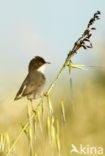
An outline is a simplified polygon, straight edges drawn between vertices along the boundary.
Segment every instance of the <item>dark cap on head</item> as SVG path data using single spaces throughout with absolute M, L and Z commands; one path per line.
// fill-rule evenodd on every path
M 33 70 L 36 70 L 40 67 L 46 63 L 47 63 L 42 57 L 38 56 L 37 56 L 31 60 L 29 64 L 28 69 L 29 72 Z

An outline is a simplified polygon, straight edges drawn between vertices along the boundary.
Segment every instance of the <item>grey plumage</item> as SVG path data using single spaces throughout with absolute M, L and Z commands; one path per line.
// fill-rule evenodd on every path
M 35 99 L 40 96 L 43 89 L 44 85 L 46 81 L 46 79 L 44 75 L 41 71 L 38 71 L 39 68 L 43 66 L 43 65 L 47 63 L 43 58 L 36 56 L 38 57 L 36 57 L 30 61 L 28 68 L 28 74 L 22 84 L 19 90 L 16 95 L 15 99 L 13 100 L 17 100 L 23 97 L 27 96 L 28 99 L 31 100 Z

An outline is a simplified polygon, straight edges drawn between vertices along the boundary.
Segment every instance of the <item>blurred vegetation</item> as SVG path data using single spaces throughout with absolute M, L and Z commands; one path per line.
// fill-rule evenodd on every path
M 49 156 L 47 155 L 56 156 L 73 156 L 78 155 L 70 152 L 72 143 L 78 147 L 80 144 L 93 146 L 100 147 L 105 147 L 105 93 L 105 84 L 104 80 L 105 76 L 104 71 L 100 70 L 93 71 L 93 73 L 88 75 L 86 70 L 82 78 L 81 76 L 76 79 L 76 83 L 73 77 L 71 82 L 72 73 L 68 72 L 67 68 L 53 89 L 50 94 L 43 99 L 42 100 L 39 106 L 36 107 L 37 100 L 33 102 L 33 105 L 26 99 L 22 99 L 16 102 L 13 102 L 13 96 L 10 95 L 1 100 L 0 111 L 0 156 L 13 156 L 17 155 L 22 156 Z M 81 46 L 85 49 L 92 47 L 90 40 L 89 40 L 91 36 L 90 31 L 95 29 L 94 27 L 87 31 L 87 30 L 94 22 L 94 20 L 98 19 L 97 14 L 100 14 L 99 10 L 89 22 L 88 27 L 81 37 L 77 41 L 74 45 L 73 49 L 69 52 L 66 62 L 70 57 L 69 63 L 71 63 L 71 56 L 70 54 L 74 55 Z M 87 40 L 90 44 L 90 46 L 84 45 Z M 63 65 L 61 72 L 65 67 Z M 32 110 L 34 106 L 35 111 Z
M 50 99 L 51 104 L 53 108 L 53 113 L 54 114 L 50 115 L 47 100 L 43 105 L 43 113 L 39 113 L 40 115 L 35 116 L 35 121 L 34 146 L 35 155 L 42 156 L 50 155 L 54 156 L 59 155 L 63 156 L 72 155 L 76 155 L 70 153 L 71 148 L 71 144 L 77 145 L 77 148 L 80 144 L 100 147 L 98 146 L 105 147 L 105 139 L 104 141 L 105 133 L 105 91 L 103 77 L 104 73 L 99 75 L 99 72 L 95 72 L 93 77 L 91 77 L 82 81 L 82 78 L 79 78 L 78 83 L 76 81 L 76 87 L 74 84 L 73 91 L 73 96 L 71 100 L 70 92 L 71 93 L 69 85 L 69 81 L 64 77 L 54 90 Z M 26 122 L 28 117 L 26 106 L 29 103 L 26 99 L 24 105 L 22 112 L 19 113 L 18 117 L 14 118 L 9 124 L 4 123 L 4 129 L 2 124 L 1 134 L 2 133 L 4 137 L 6 132 L 6 140 L 8 140 L 8 145 L 5 140 L 4 154 L 3 151 L 0 154 L 1 155 L 6 155 L 5 153 L 12 144 L 18 135 L 23 126 Z M 26 130 L 26 132 L 22 134 L 16 145 L 10 154 L 11 155 L 17 155 L 24 156 L 22 155 L 30 156 L 30 141 L 29 137 L 29 133 L 33 133 L 34 132 L 29 132 L 31 124 Z M 10 108 L 8 108 L 10 112 L 12 112 L 11 108 L 16 106 L 11 104 Z M 38 112 L 41 112 L 41 108 L 39 105 Z M 7 118 L 5 113 L 4 109 L 4 118 Z M 98 84 L 96 83 L 99 78 L 100 80 Z M 14 114 L 19 110 L 15 110 Z M 19 103 L 15 104 L 18 105 Z M 61 84 L 62 81 L 62 86 Z M 31 110 L 31 105 L 30 108 Z

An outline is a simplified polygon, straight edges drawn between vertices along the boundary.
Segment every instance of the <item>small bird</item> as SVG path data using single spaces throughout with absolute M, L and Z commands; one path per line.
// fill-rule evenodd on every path
M 42 57 L 38 56 L 36 56 L 36 57 L 32 59 L 29 63 L 28 69 L 28 73 L 19 90 L 17 93 L 15 98 L 13 99 L 15 100 L 19 100 L 21 98 L 26 96 L 28 100 L 33 101 L 31 100 L 36 99 L 41 96 L 41 93 L 45 84 L 46 80 L 45 76 L 44 75 L 44 71 L 46 67 L 46 64 L 50 64 L 50 62 L 46 62 Z

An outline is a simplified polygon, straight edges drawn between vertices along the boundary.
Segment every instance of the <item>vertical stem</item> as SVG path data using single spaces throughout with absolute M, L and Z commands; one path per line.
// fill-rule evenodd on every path
M 28 103 L 28 111 L 29 125 L 29 140 L 30 152 L 30 156 L 34 156 L 34 150 L 33 146 L 34 144 L 33 143 L 34 133 L 34 129 L 33 125 L 34 127 L 33 123 L 33 119 L 31 118 L 32 114 L 33 107 L 32 106 L 32 102 L 30 103 Z
M 73 104 L 73 86 L 71 74 L 71 62 L 69 62 L 69 67 L 68 65 L 69 71 L 69 76 L 70 88 L 70 94 L 71 100 L 71 104 Z
M 71 67 L 72 69 L 71 64 L 70 62 L 68 67 L 69 69 L 69 77 L 70 91 L 70 100 L 71 106 L 70 104 L 71 109 L 70 107 L 71 110 L 71 114 L 72 113 L 74 112 L 74 108 L 73 95 L 73 86 L 71 74 Z

